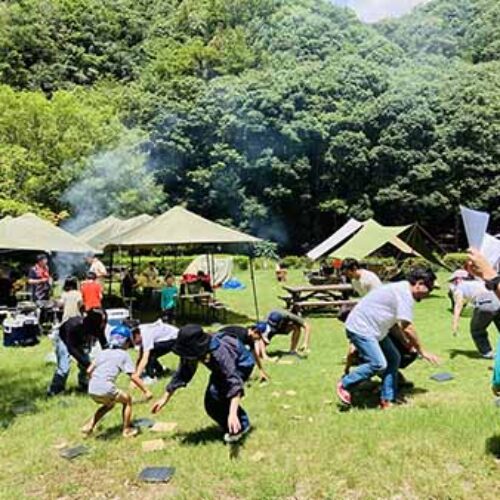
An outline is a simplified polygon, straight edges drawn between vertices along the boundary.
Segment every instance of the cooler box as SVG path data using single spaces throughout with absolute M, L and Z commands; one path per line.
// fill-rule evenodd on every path
M 4 338 L 3 343 L 5 347 L 18 346 L 32 346 L 39 343 L 38 336 L 41 334 L 37 316 L 18 315 L 15 317 L 8 317 L 4 320 L 3 325 Z
M 118 326 L 125 320 L 129 319 L 130 315 L 129 311 L 124 308 L 116 308 L 114 309 L 106 309 L 108 320 L 108 325 L 112 328 Z
M 106 309 L 107 317 L 108 317 L 107 324 L 105 330 L 105 334 L 107 339 L 109 340 L 109 336 L 112 329 L 121 324 L 125 320 L 129 319 L 130 315 L 128 309 L 122 308 L 115 308 L 113 309 Z

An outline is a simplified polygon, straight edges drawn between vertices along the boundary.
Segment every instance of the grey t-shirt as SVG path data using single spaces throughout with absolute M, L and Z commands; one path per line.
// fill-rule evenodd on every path
M 95 368 L 91 377 L 88 390 L 89 394 L 99 396 L 112 395 L 116 394 L 117 389 L 115 383 L 118 376 L 121 372 L 129 374 L 134 373 L 135 369 L 133 362 L 129 354 L 125 351 L 121 349 L 105 349 L 98 354 L 95 360 Z

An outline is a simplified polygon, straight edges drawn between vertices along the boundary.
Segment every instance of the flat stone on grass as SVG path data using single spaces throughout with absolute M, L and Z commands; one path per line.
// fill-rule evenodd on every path
M 168 482 L 173 476 L 175 472 L 175 468 L 171 467 L 147 467 L 141 471 L 139 475 L 139 480 L 146 482 L 151 482 L 155 483 L 164 482 Z
M 71 460 L 80 456 L 89 453 L 89 449 L 85 446 L 83 445 L 79 445 L 71 448 L 64 448 L 60 450 L 60 456 L 69 460 Z
M 151 427 L 151 431 L 156 432 L 171 432 L 175 430 L 178 425 L 176 422 L 157 422 Z
M 153 439 L 155 440 L 150 440 L 142 442 L 142 451 L 147 452 L 160 451 L 164 449 L 165 449 L 166 445 L 164 440 L 162 439 Z

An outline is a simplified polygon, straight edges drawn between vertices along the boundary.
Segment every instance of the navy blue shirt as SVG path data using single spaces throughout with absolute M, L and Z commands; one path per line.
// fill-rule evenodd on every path
M 235 338 L 225 335 L 223 336 L 214 336 L 210 343 L 208 360 L 203 362 L 207 368 L 211 371 L 210 383 L 215 385 L 223 397 L 230 399 L 238 395 L 244 395 L 244 382 L 249 375 L 253 367 L 254 361 L 247 349 Z M 167 392 L 172 393 L 179 388 L 187 386 L 192 379 L 197 369 L 198 361 L 192 360 L 181 359 L 180 365 L 166 388 Z

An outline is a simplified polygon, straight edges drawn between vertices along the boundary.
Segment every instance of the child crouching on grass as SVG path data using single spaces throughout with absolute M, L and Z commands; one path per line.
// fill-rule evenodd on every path
M 144 394 L 147 399 L 151 399 L 153 395 L 145 386 L 139 376 L 135 374 L 135 366 L 126 350 L 132 346 L 132 332 L 127 326 L 117 326 L 110 334 L 109 348 L 100 352 L 93 363 L 89 367 L 87 371 L 90 378 L 88 393 L 96 403 L 101 405 L 92 418 L 82 429 L 83 435 L 90 436 L 98 422 L 113 408 L 116 403 L 121 403 L 123 407 L 122 411 L 123 421 L 123 437 L 132 437 L 138 434 L 138 430 L 131 425 L 132 413 L 132 399 L 130 395 L 117 388 L 115 382 L 121 371 L 130 376 L 132 381 Z

